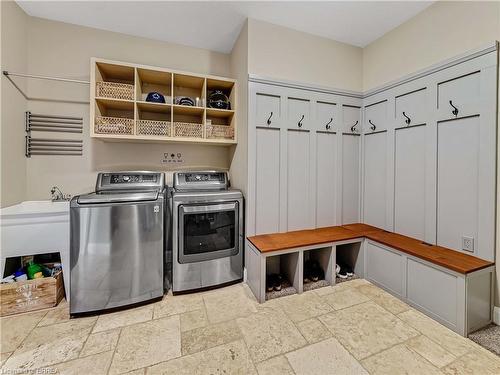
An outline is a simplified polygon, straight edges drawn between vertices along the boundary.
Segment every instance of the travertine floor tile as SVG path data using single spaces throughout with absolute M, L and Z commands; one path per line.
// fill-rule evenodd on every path
M 412 338 L 405 343 L 407 347 L 416 352 L 426 359 L 435 366 L 439 368 L 445 366 L 455 360 L 457 358 L 455 356 L 444 349 L 424 335 L 422 335 Z
M 297 327 L 303 336 L 305 337 L 309 344 L 312 344 L 324 340 L 328 338 L 332 335 L 330 331 L 316 318 L 306 320 L 296 323 Z
M 121 332 L 109 374 L 117 374 L 149 366 L 181 356 L 180 333 L 180 324 L 178 316 L 173 316 L 124 327 Z
M 204 309 L 202 295 L 198 294 L 187 294 L 185 295 L 175 295 L 177 296 L 169 295 L 165 296 L 161 302 L 159 302 L 154 305 L 154 317 L 155 319 L 184 313 L 192 311 Z
M 65 306 L 67 307 L 56 308 L 50 309 L 38 325 L 39 326 L 43 326 L 50 325 L 67 321 L 70 319 L 69 308 L 69 307 Z
M 31 313 L 9 317 L 4 317 L 0 319 L 0 325 L 1 337 L 0 350 L 2 353 L 15 351 L 19 345 L 20 345 L 30 332 L 41 320 L 45 316 L 46 312 L 40 312 L 36 313 Z
M 62 375 L 82 375 L 84 374 L 103 375 L 107 374 L 108 369 L 111 363 L 113 351 L 107 351 L 107 352 L 76 359 L 71 361 L 65 362 L 48 367 L 46 372 L 39 372 L 42 373 L 51 374 L 50 370 Z
M 208 319 L 204 308 L 200 310 L 196 310 L 184 313 L 180 315 L 181 332 L 183 332 L 198 328 L 204 327 L 208 325 Z
M 93 330 L 93 333 L 104 331 L 121 327 L 133 324 L 144 322 L 152 319 L 153 313 L 153 305 L 147 305 L 145 306 L 139 307 L 102 315 L 98 319 Z
M 182 349 L 182 355 L 190 354 L 201 351 L 233 341 L 241 339 L 241 332 L 235 321 L 224 322 L 188 331 L 181 333 Z
M 314 294 L 315 293 L 320 296 L 326 295 L 334 292 L 356 287 L 364 285 L 371 285 L 371 283 L 364 279 L 355 279 L 348 281 L 339 283 L 333 286 L 320 288 L 314 290 Z
M 353 356 L 334 338 L 329 339 L 292 352 L 285 355 L 294 371 L 298 375 L 309 375 L 348 374 L 352 375 L 357 374 L 368 374 L 365 370 Z
M 489 355 L 483 352 L 473 350 L 473 351 L 459 358 L 442 369 L 443 373 L 451 375 L 464 374 L 496 375 L 500 374 L 500 357 L 493 355 Z
M 325 314 L 333 310 L 331 306 L 311 291 L 300 294 L 279 298 L 278 301 L 285 313 L 289 316 L 292 321 L 297 322 Z
M 163 374 L 166 375 L 212 375 L 216 374 L 237 375 L 252 375 L 257 373 L 252 363 L 244 342 L 240 340 L 212 348 L 207 350 L 159 364 L 148 368 L 147 373 L 149 375 Z
M 431 375 L 435 375 L 439 373 L 439 369 L 432 365 L 418 354 L 410 350 L 404 345 L 398 345 L 391 348 L 366 359 L 360 362 L 372 375 L 385 375 L 389 374 L 393 375 L 406 374 Z
M 2 366 L 12 353 L 10 352 L 4 352 L 6 353 L 1 353 L 0 356 L 0 367 Z
M 368 297 L 358 291 L 357 288 L 348 288 L 350 289 L 341 290 L 327 295 L 323 297 L 323 300 L 337 310 L 346 308 L 355 305 L 369 301 Z
M 208 293 L 203 295 L 209 322 L 212 323 L 217 323 L 235 319 L 241 317 L 247 316 L 253 313 L 257 312 L 257 302 L 246 285 L 244 286 L 240 284 Z
M 448 351 L 456 356 L 460 356 L 466 354 L 471 348 L 471 342 L 467 339 L 459 335 L 421 313 L 413 309 L 412 309 L 397 315 L 398 317 L 411 326 L 430 338 Z
M 262 362 L 258 363 L 256 367 L 259 375 L 295 375 L 295 374 L 288 361 L 287 358 L 282 355 L 275 357 Z
M 358 359 L 364 358 L 394 345 L 405 341 L 412 337 L 417 336 L 418 332 L 405 324 L 399 319 L 376 304 L 372 302 L 368 302 L 354 306 L 325 315 L 319 318 L 339 341 Z
M 259 362 L 280 354 L 296 349 L 305 345 L 306 341 L 291 321 L 287 317 L 284 313 L 278 310 L 268 309 L 247 317 L 238 319 L 237 322 L 241 330 L 251 356 L 254 361 Z
M 22 344 L 10 357 L 3 367 L 10 369 L 17 369 L 22 368 L 26 370 L 44 367 L 57 363 L 63 362 L 77 358 L 95 322 L 95 318 L 81 318 L 62 323 L 49 326 L 35 328 L 29 335 Z
M 120 329 L 113 329 L 115 330 L 110 330 L 91 334 L 88 338 L 79 356 L 82 357 L 96 354 L 109 351 L 115 349 L 120 333 Z
M 364 285 L 357 288 L 357 290 L 365 295 L 371 299 L 376 303 L 384 308 L 390 312 L 394 314 L 398 314 L 405 311 L 409 310 L 411 307 L 397 298 L 382 289 L 370 284 L 371 285 Z

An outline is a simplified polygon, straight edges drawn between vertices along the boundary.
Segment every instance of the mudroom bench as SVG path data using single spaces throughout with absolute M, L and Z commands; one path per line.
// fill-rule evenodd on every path
M 341 280 L 336 279 L 335 266 L 339 262 L 349 265 L 354 271 L 354 276 L 366 279 L 448 327 L 463 336 L 488 324 L 492 321 L 494 269 L 494 263 L 453 250 L 425 243 L 419 240 L 364 224 L 350 224 L 316 229 L 253 236 L 247 238 L 246 254 L 247 282 L 259 302 L 278 297 L 329 285 L 334 285 Z M 304 262 L 311 258 L 319 264 L 324 271 L 324 279 L 313 282 L 304 283 Z M 266 292 L 266 276 L 272 273 L 279 273 L 286 279 L 280 292 Z

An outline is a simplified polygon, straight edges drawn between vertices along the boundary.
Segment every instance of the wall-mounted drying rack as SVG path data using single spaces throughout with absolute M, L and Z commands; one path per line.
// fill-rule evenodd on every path
M 83 141 L 76 139 L 40 138 L 35 138 L 31 137 L 31 131 L 66 133 L 77 133 L 82 134 L 83 130 L 83 117 L 63 116 L 35 114 L 27 111 L 25 115 L 25 128 L 27 135 L 25 138 L 26 146 L 25 153 L 27 158 L 33 155 L 62 155 L 81 156 L 83 151 Z

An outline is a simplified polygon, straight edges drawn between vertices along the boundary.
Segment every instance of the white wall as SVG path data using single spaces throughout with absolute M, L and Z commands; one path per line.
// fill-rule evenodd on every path
M 0 207 L 11 205 L 24 200 L 26 196 L 27 179 L 26 174 L 26 160 L 24 154 L 24 114 L 27 105 L 26 101 L 19 91 L 2 74 L 0 83 L 1 87 L 0 111 L 1 115 L 0 136 L 1 182 Z M 27 28 L 28 16 L 13 2 L 2 1 L 0 5 L 1 18 L 1 70 L 26 71 L 27 63 Z M 22 89 L 26 89 L 26 84 L 22 80 L 17 82 Z
M 248 19 L 248 41 L 249 47 L 248 67 L 249 73 L 267 77 L 297 82 L 301 82 L 334 88 L 357 91 L 362 91 L 362 49 L 357 47 L 265 22 Z

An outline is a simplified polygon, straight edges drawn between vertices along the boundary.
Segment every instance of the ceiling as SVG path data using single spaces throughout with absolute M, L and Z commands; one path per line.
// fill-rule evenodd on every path
M 431 5 L 433 1 L 397 1 L 393 2 L 367 1 L 237 1 L 230 2 L 216 1 L 45 1 L 16 1 L 26 13 L 33 16 L 137 36 L 175 43 L 227 53 L 230 52 L 246 18 L 251 18 L 264 21 L 361 47 L 367 45 Z

